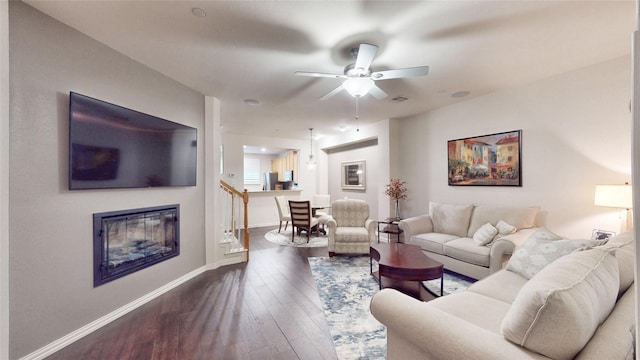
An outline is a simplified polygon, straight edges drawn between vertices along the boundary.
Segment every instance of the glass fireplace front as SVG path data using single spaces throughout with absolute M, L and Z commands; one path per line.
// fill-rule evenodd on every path
M 179 204 L 172 205 L 93 214 L 94 234 L 94 287 L 96 287 L 152 265 L 179 255 Z

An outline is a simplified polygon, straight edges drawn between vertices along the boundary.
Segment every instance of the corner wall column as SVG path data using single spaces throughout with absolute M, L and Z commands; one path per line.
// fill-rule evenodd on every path
M 216 268 L 219 260 L 219 231 L 221 224 L 220 216 L 216 214 L 217 205 L 220 200 L 218 194 L 219 183 L 221 178 L 220 173 L 220 149 L 222 144 L 220 127 L 221 123 L 220 116 L 220 100 L 214 97 L 205 96 L 205 110 L 204 133 L 203 138 L 205 145 L 204 167 L 205 195 L 205 205 L 204 214 L 206 266 L 210 268 Z
M 0 359 L 9 359 L 9 303 L 10 299 L 9 286 L 9 191 L 9 93 L 9 1 L 0 1 L 0 295 L 0 340 Z
M 640 60 L 640 0 L 636 0 L 636 29 L 633 34 L 632 58 L 632 141 L 632 152 L 631 156 L 632 162 L 633 208 L 637 210 L 633 212 L 633 223 L 637 225 L 633 228 L 633 233 L 635 244 L 635 281 L 634 288 L 635 292 L 636 322 L 636 330 L 640 322 L 640 309 L 639 305 L 640 293 L 640 286 L 637 285 L 640 278 L 640 248 L 637 241 L 640 237 L 640 198 L 640 192 L 637 185 L 640 184 L 640 166 L 638 162 L 640 161 Z M 640 335 L 637 330 L 635 333 L 636 354 L 640 354 Z

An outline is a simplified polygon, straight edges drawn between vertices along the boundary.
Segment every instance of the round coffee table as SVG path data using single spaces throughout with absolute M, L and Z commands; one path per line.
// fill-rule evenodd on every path
M 381 290 L 383 287 L 382 277 L 402 281 L 421 281 L 437 279 L 441 279 L 441 295 L 443 288 L 443 265 L 425 255 L 419 246 L 401 243 L 379 243 L 370 245 L 370 270 L 373 276 L 377 276 L 373 272 L 373 259 L 378 263 L 378 276 L 376 277 L 380 285 Z M 406 293 L 411 296 L 420 298 L 419 289 L 417 294 L 413 294 L 404 287 L 393 284 L 391 287 Z

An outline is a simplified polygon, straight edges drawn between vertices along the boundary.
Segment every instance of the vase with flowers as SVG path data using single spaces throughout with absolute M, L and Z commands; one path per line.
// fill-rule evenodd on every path
M 385 194 L 395 201 L 395 217 L 397 221 L 401 219 L 400 213 L 399 200 L 407 198 L 407 193 L 406 182 L 399 179 L 394 179 L 392 178 L 389 184 L 386 185 Z

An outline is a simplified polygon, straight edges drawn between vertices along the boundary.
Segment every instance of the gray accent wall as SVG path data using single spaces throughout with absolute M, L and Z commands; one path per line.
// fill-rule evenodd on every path
M 203 266 L 205 261 L 203 149 L 204 96 L 127 57 L 18 1 L 9 1 L 10 85 L 10 176 L 9 197 L 10 265 L 10 359 L 25 356 L 152 291 Z M 68 151 L 68 98 L 70 90 L 136 110 L 198 128 L 198 174 L 196 187 L 69 191 L 67 181 Z M 177 257 L 93 289 L 92 268 L 92 213 L 162 205 L 175 203 L 181 205 L 181 254 Z

